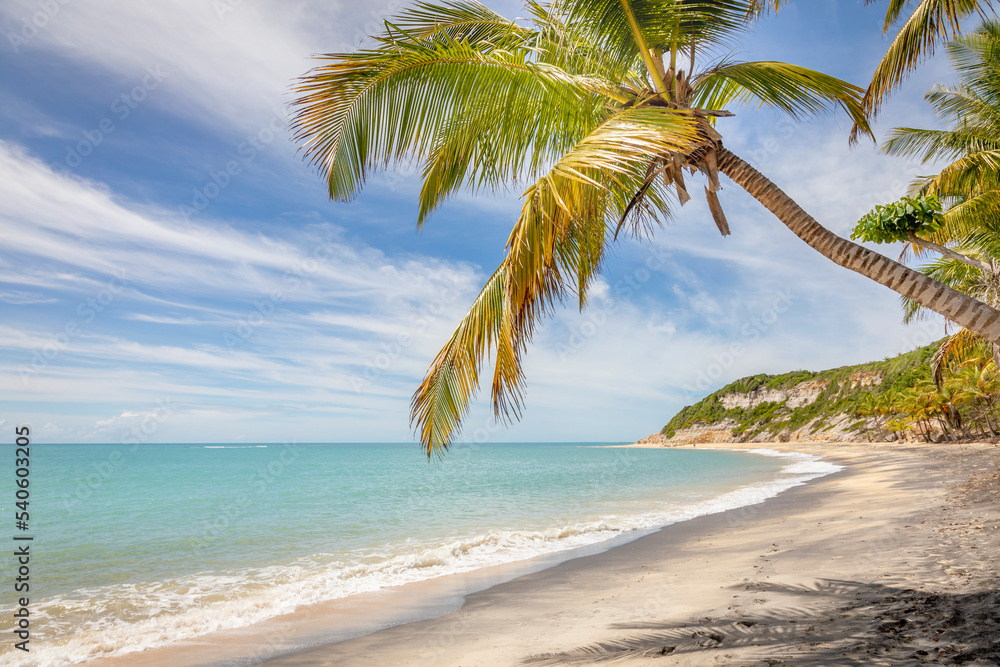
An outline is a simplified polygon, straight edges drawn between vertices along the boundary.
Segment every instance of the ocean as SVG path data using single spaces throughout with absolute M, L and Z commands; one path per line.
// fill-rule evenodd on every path
M 305 605 L 437 577 L 623 539 L 693 517 L 757 503 L 784 490 L 840 469 L 811 455 L 755 450 L 624 449 L 589 444 L 542 443 L 455 447 L 443 460 L 427 460 L 416 445 L 267 443 L 255 445 L 32 445 L 31 450 L 31 617 L 31 653 L 16 650 L 11 632 L 0 646 L 0 663 L 7 665 L 64 665 L 161 646 L 219 630 L 247 626 Z M 13 492 L 0 498 L 0 523 L 14 526 Z M 18 565 L 10 556 L 0 559 L 3 581 L 13 583 Z M 8 583 L 4 605 L 13 602 Z M 10 613 L 0 625 L 10 629 Z M 13 447 L 8 467 L 13 476 Z

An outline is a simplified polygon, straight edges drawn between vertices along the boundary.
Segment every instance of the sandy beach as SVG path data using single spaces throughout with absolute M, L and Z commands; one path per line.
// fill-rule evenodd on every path
M 768 446 L 780 450 L 823 454 L 846 469 L 783 493 L 764 503 L 679 523 L 608 551 L 570 560 L 456 599 L 454 592 L 471 584 L 452 576 L 324 609 L 305 609 L 234 635 L 205 637 L 186 644 L 89 664 L 94 666 L 220 664 L 240 654 L 262 656 L 311 634 L 320 637 L 326 624 L 344 622 L 364 633 L 367 613 L 386 605 L 400 607 L 399 625 L 355 638 L 322 645 L 266 660 L 269 667 L 376 665 L 472 666 L 597 664 L 606 663 L 673 665 L 1000 664 L 1000 595 L 997 583 L 1000 532 L 999 447 L 994 445 L 840 444 L 795 443 Z M 402 622 L 435 613 L 434 619 Z

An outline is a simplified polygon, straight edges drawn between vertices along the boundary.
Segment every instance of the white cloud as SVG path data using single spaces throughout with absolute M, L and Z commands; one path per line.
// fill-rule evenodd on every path
M 202 319 L 191 317 L 176 317 L 160 315 L 154 315 L 143 313 L 131 313 L 124 316 L 125 319 L 142 322 L 147 322 L 157 324 L 180 325 L 180 326 L 193 325 L 215 325 L 224 324 L 226 321 L 220 318 L 206 319 Z
M 198 123 L 208 123 L 225 132 L 228 128 L 255 129 L 290 99 L 286 94 L 293 80 L 312 67 L 312 54 L 354 49 L 355 27 L 370 23 L 380 29 L 381 23 L 374 23 L 389 2 L 378 1 L 362 3 L 286 1 L 226 3 L 189 0 L 163 0 L 153 3 L 124 3 L 113 0 L 94 0 L 87 2 L 59 3 L 59 12 L 20 49 L 26 53 L 42 48 L 93 65 L 120 77 L 123 93 L 142 82 L 149 67 L 159 67 L 167 74 L 163 84 L 171 93 L 150 101 Z M 39 8 L 34 0 L 21 0 L 0 5 L 0 15 L 10 30 L 18 31 L 23 17 L 31 17 Z
M 152 210 L 139 211 L 116 200 L 102 185 L 55 172 L 17 146 L 0 141 L 0 198 L 6 203 L 0 214 L 0 227 L 6 235 L 6 252 L 17 252 L 61 266 L 36 282 L 53 286 L 65 276 L 67 269 L 119 278 L 126 284 L 225 290 L 231 294 L 267 294 L 276 289 L 292 290 L 322 301 L 325 294 L 321 284 L 336 285 L 338 295 L 355 297 L 374 294 L 391 294 L 398 300 L 434 298 L 447 285 L 437 285 L 440 280 L 468 290 L 474 275 L 469 267 L 449 266 L 435 260 L 409 260 L 397 266 L 372 248 L 355 248 L 342 241 L 338 230 L 329 226 L 295 238 L 280 239 L 238 231 L 221 223 L 181 221 L 172 212 Z M 107 286 L 91 283 L 90 289 Z
M 25 305 L 30 304 L 55 303 L 58 299 L 47 297 L 41 294 L 19 290 L 7 290 L 5 291 L 0 291 L 0 301 L 11 304 Z

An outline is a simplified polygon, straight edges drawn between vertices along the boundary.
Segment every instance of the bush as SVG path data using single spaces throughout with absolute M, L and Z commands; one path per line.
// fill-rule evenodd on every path
M 936 196 L 915 197 L 905 197 L 898 201 L 885 205 L 878 205 L 858 222 L 851 235 L 851 239 L 882 244 L 909 240 L 909 234 L 931 233 L 938 230 L 942 226 L 941 204 Z

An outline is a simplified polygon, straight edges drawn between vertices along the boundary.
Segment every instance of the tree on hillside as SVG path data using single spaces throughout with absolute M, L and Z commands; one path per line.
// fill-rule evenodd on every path
M 867 428 L 868 420 L 873 420 L 878 439 L 884 438 L 883 425 L 887 411 L 884 405 L 884 401 L 874 394 L 869 392 L 863 395 L 858 401 L 854 407 L 853 412 L 854 416 L 865 419 L 866 432 L 869 442 L 871 441 L 871 435 Z
M 484 358 L 496 354 L 490 393 L 497 418 L 518 417 L 523 400 L 521 358 L 538 319 L 574 291 L 582 308 L 608 242 L 623 229 L 639 235 L 668 217 L 674 198 L 682 204 L 690 198 L 686 174 L 702 174 L 711 215 L 723 236 L 731 232 L 717 194 L 722 173 L 756 198 L 799 237 L 828 258 L 1000 343 L 1000 312 L 825 229 L 776 186 L 724 146 L 716 121 L 730 115 L 731 106 L 770 107 L 797 116 L 833 106 L 845 110 L 862 131 L 868 132 L 861 89 L 819 72 L 780 62 L 739 62 L 722 57 L 734 37 L 744 33 L 759 13 L 775 3 L 728 0 L 564 0 L 546 4 L 528 3 L 529 26 L 508 20 L 472 0 L 449 0 L 436 4 L 420 2 L 386 22 L 374 48 L 330 56 L 300 82 L 295 123 L 307 155 L 324 171 L 332 199 L 351 200 L 362 187 L 369 171 L 416 158 L 424 165 L 418 224 L 458 189 L 500 190 L 527 183 L 520 215 L 509 237 L 506 256 L 436 358 L 412 400 L 412 417 L 428 455 L 448 448 L 478 386 Z
M 995 438 L 998 434 L 996 419 L 996 408 L 1000 392 L 1000 373 L 991 359 L 985 358 L 972 358 L 961 364 L 944 383 L 952 390 L 957 405 L 966 406 L 970 413 L 972 422 L 979 426 L 984 435 L 986 431 Z

